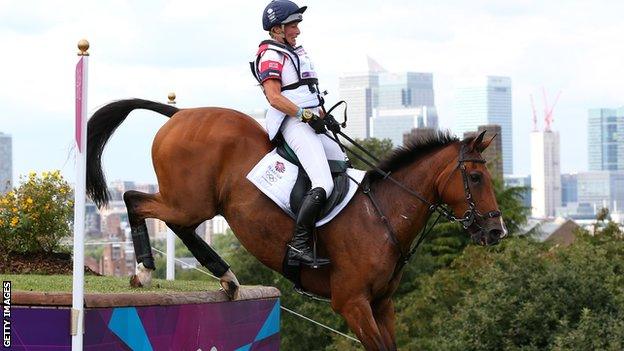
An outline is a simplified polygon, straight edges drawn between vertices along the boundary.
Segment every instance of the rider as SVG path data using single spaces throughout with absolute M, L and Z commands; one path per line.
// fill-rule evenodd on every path
M 307 242 L 313 230 L 318 216 L 334 186 L 327 159 L 344 161 L 346 157 L 340 147 L 324 134 L 325 128 L 321 119 L 323 115 L 322 109 L 323 99 L 318 88 L 317 75 L 308 55 L 302 46 L 297 46 L 296 40 L 300 32 L 298 25 L 307 6 L 300 7 L 290 0 L 273 0 L 266 7 L 263 13 L 263 29 L 269 32 L 271 39 L 261 41 L 252 69 L 270 105 L 267 112 L 266 125 L 270 140 L 274 139 L 279 133 L 296 155 L 311 181 L 311 190 L 305 195 L 297 218 L 293 236 L 289 244 L 289 258 L 310 266 L 314 265 L 314 257 Z M 316 265 L 328 264 L 329 260 L 325 258 L 316 258 Z M 331 129 L 337 128 L 337 123 L 332 119 Z

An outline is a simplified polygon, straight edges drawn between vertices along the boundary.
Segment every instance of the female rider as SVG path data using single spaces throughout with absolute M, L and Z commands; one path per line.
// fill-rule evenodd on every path
M 279 134 L 295 153 L 311 181 L 311 189 L 305 196 L 296 220 L 296 225 L 292 239 L 289 243 L 288 258 L 297 260 L 304 264 L 313 266 L 314 258 L 308 242 L 318 216 L 333 188 L 333 181 L 327 159 L 344 161 L 346 157 L 338 145 L 324 134 L 316 134 L 315 129 L 322 133 L 324 129 L 319 116 L 323 100 L 319 91 L 316 73 L 308 55 L 302 46 L 297 46 L 296 40 L 300 32 L 298 25 L 302 20 L 302 13 L 306 10 L 306 6 L 300 7 L 290 0 L 274 0 L 267 5 L 263 13 L 263 29 L 269 32 L 271 39 L 263 41 L 259 47 L 253 67 L 254 74 L 259 82 L 270 105 L 266 118 L 266 125 L 271 141 Z M 316 258 L 316 265 L 328 264 L 330 260 L 323 258 Z M 313 128 L 307 122 L 319 124 Z

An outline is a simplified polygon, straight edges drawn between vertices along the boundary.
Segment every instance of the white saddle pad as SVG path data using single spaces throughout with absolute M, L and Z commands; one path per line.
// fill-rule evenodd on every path
M 291 163 L 279 155 L 275 149 L 262 158 L 258 163 L 246 176 L 253 184 L 293 218 L 294 215 L 290 208 L 290 193 L 295 184 L 299 170 L 297 166 Z M 344 199 L 323 218 L 316 222 L 316 227 L 326 224 L 345 208 L 356 192 L 358 185 L 350 178 L 349 190 Z M 366 172 L 364 171 L 350 168 L 346 171 L 350 176 L 358 182 L 361 182 Z

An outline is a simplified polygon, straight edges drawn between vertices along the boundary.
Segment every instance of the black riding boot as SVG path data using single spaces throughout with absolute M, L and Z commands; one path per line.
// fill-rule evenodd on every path
M 317 257 L 315 262 L 313 253 L 308 244 L 308 240 L 312 233 L 318 216 L 326 201 L 326 194 L 324 188 L 318 187 L 309 191 L 304 197 L 297 219 L 293 237 L 289 244 L 289 259 L 295 259 L 306 265 L 314 267 L 329 264 L 329 259 Z

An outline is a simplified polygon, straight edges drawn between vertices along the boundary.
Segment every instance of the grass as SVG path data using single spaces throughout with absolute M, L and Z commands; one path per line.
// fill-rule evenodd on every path
M 220 287 L 217 281 L 182 280 L 169 281 L 160 279 L 153 279 L 151 288 L 131 288 L 129 285 L 129 277 L 91 276 L 85 276 L 85 293 L 122 293 L 175 292 L 204 291 L 208 290 L 217 291 Z M 58 292 L 72 292 L 72 275 L 34 275 L 24 274 L 20 275 L 10 274 L 0 274 L 0 281 L 12 281 L 12 291 L 19 291 Z

